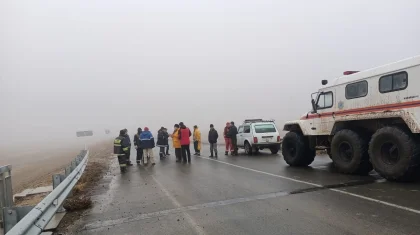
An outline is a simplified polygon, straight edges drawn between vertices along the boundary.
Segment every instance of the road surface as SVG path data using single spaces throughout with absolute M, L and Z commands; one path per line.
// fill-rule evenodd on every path
M 420 234 L 420 183 L 402 184 L 387 182 L 374 173 L 369 176 L 352 176 L 335 173 L 329 158 L 325 156 L 319 156 L 309 168 L 291 168 L 287 166 L 280 155 L 274 155 L 264 151 L 254 156 L 248 156 L 243 153 L 236 157 L 220 155 L 217 160 L 208 158 L 208 145 L 203 145 L 202 157 L 193 156 L 191 164 L 176 163 L 172 154 L 169 159 L 158 161 L 155 167 L 132 166 L 125 174 L 121 174 L 115 159 L 111 173 L 100 182 L 94 192 L 95 206 L 73 228 L 73 232 L 79 234 L 239 234 L 318 234 L 322 235 L 353 234 L 396 234 Z

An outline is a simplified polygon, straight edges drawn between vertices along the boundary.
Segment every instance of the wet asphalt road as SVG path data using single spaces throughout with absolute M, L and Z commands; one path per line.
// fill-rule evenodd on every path
M 209 159 L 208 145 L 203 145 L 202 157 L 193 156 L 191 164 L 176 163 L 173 155 L 162 161 L 157 160 L 155 167 L 132 166 L 124 175 L 120 173 L 115 159 L 111 173 L 101 181 L 94 193 L 95 207 L 74 226 L 74 233 L 81 234 L 244 234 L 387 234 L 420 234 L 420 183 L 404 184 L 388 182 L 373 173 L 369 176 L 352 176 L 335 173 L 329 157 L 319 156 L 309 168 L 291 168 L 287 166 L 280 155 L 274 155 L 265 151 L 253 156 L 247 156 L 240 149 L 240 156 L 220 156 L 217 160 Z M 136 153 L 132 151 L 132 161 Z

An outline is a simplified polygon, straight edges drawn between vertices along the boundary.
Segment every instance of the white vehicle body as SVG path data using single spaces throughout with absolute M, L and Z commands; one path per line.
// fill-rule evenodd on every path
M 302 116 L 300 120 L 290 121 L 285 123 L 285 130 L 289 130 L 291 126 L 298 125 L 305 136 L 333 135 L 336 124 L 353 120 L 381 119 L 388 118 L 402 118 L 413 133 L 420 133 L 420 56 L 415 57 L 371 69 L 338 78 L 331 85 L 320 88 L 318 94 L 332 92 L 332 107 L 318 108 L 317 113 L 310 112 L 306 115 Z M 399 73 L 407 73 L 408 77 L 407 86 L 403 89 L 395 91 L 382 93 L 379 90 L 379 79 L 387 75 Z M 368 85 L 368 92 L 365 96 L 351 99 L 346 99 L 346 86 L 353 83 L 366 81 Z M 317 104 L 325 95 L 325 94 L 317 97 Z
M 386 178 L 396 180 L 406 178 L 406 174 L 401 171 L 414 171 L 410 168 L 420 166 L 420 153 L 415 146 L 420 132 L 420 55 L 396 62 L 359 72 L 350 71 L 327 85 L 328 81 L 323 80 L 323 86 L 312 98 L 312 110 L 297 120 L 286 122 L 283 130 L 295 133 L 290 139 L 299 140 L 300 147 L 308 145 L 305 154 L 301 152 L 297 155 L 315 154 L 314 150 L 323 148 L 327 149 L 335 164 L 346 168 L 345 163 L 341 162 L 337 155 L 339 146 L 334 146 L 334 139 L 336 144 L 341 143 L 339 139 L 351 139 L 356 146 L 350 144 L 346 154 L 353 157 L 361 151 L 366 152 L 366 157 L 358 156 L 360 163 L 365 164 L 365 173 L 369 171 L 366 160 L 371 162 L 376 171 Z M 308 159 L 295 162 L 285 157 L 290 165 L 309 165 L 313 160 Z M 386 154 L 395 158 L 394 162 L 382 167 L 379 158 L 388 161 Z M 397 132 L 406 141 L 410 142 L 410 148 L 406 148 L 398 139 Z M 355 173 L 358 169 L 354 168 L 341 171 L 347 173 Z M 352 152 L 355 147 L 361 146 L 365 146 L 356 153 Z M 286 135 L 283 144 L 283 155 L 288 154 L 285 149 Z M 388 143 L 394 147 L 381 149 Z M 349 157 L 348 162 L 354 164 L 353 159 Z M 340 131 L 343 136 L 335 137 Z M 394 130 L 389 128 L 385 130 L 385 127 L 391 127 L 398 130 Z M 292 145 L 290 154 L 294 154 Z M 405 167 L 401 161 L 407 161 Z M 382 150 L 374 149 L 373 145 Z
M 271 153 L 277 153 L 280 148 L 280 144 L 281 138 L 278 130 L 274 122 L 275 121 L 264 121 L 261 119 L 255 119 L 251 120 L 246 120 L 243 124 L 238 127 L 237 144 L 239 148 L 244 148 L 247 154 L 252 154 L 253 150 L 255 152 L 261 149 L 268 148 L 273 152 Z

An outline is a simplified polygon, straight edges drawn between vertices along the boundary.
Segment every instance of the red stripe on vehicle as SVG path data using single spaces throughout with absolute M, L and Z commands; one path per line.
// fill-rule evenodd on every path
M 420 101 L 411 101 L 409 102 L 399 103 L 383 105 L 373 106 L 362 108 L 343 110 L 338 111 L 334 112 L 329 112 L 318 114 L 311 114 L 307 116 L 309 117 L 303 116 L 301 120 L 318 118 L 332 116 L 333 114 L 337 116 L 347 115 L 358 114 L 373 112 L 377 112 L 391 110 L 396 110 L 404 108 L 408 108 L 419 107 L 420 105 Z

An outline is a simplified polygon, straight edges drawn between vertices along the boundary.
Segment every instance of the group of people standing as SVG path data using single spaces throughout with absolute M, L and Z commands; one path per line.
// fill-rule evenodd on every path
M 201 132 L 198 127 L 195 125 L 192 133 L 188 127 L 182 122 L 175 124 L 173 134 L 168 134 L 167 128 L 161 127 L 158 133 L 156 146 L 160 148 L 159 151 L 160 158 L 163 159 L 170 155 L 169 150 L 169 138 L 172 138 L 172 143 L 175 150 L 176 162 L 191 163 L 190 140 L 191 134 L 193 137 L 193 142 L 195 153 L 194 155 L 199 156 L 201 155 Z M 155 146 L 155 141 L 153 136 L 148 127 L 145 127 L 143 131 L 142 128 L 138 128 L 137 132 L 134 136 L 134 145 L 137 151 L 136 161 L 139 165 L 142 161 L 144 165 L 148 164 L 148 160 L 152 165 L 155 165 L 153 150 Z M 133 165 L 130 160 L 131 141 L 126 129 L 123 129 L 114 141 L 114 152 L 118 157 L 119 164 L 122 171 L 125 171 L 126 167 Z M 226 123 L 226 127 L 224 129 L 224 137 L 226 145 L 226 154 L 227 156 L 230 150 L 232 156 L 237 155 L 236 134 L 238 133 L 233 121 L 229 123 Z M 211 124 L 208 136 L 208 141 L 210 144 L 210 157 L 218 158 L 217 143 L 219 135 L 213 124 Z

